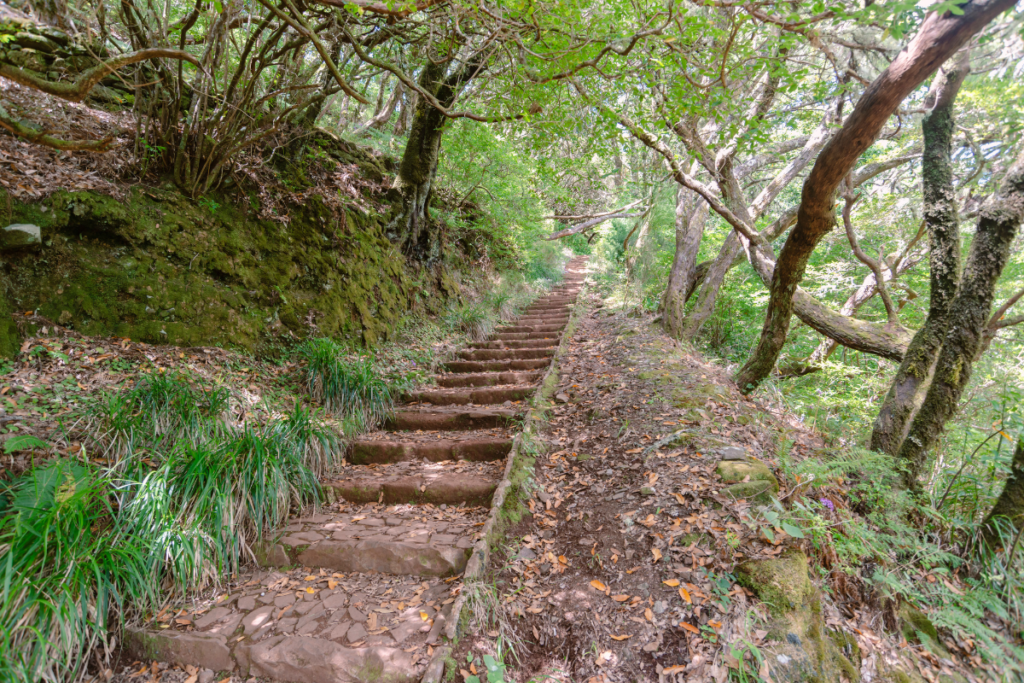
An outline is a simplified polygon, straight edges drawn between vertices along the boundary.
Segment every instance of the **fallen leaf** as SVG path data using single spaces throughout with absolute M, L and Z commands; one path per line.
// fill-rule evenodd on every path
M 656 562 L 663 558 L 661 551 L 659 549 L 655 548 L 651 550 L 654 558 L 655 563 Z
M 679 626 L 684 629 L 695 634 L 699 634 L 699 629 L 693 626 L 686 622 L 679 622 Z
M 664 584 L 670 587 L 677 587 L 680 585 L 680 581 L 676 579 L 670 579 L 662 582 Z
M 685 665 L 673 665 L 662 670 L 662 675 L 671 675 L 676 673 L 680 673 L 685 671 L 686 667 Z
M 632 637 L 631 633 L 626 635 L 612 635 L 610 636 L 613 640 L 618 641 L 623 641 L 628 639 Z
M 603 592 L 607 590 L 607 586 L 598 580 L 594 580 L 590 582 L 591 586 L 599 591 Z
M 617 602 L 624 602 L 628 600 L 629 600 L 630 596 L 629 595 L 621 594 L 623 595 L 619 595 L 611 596 L 612 599 Z
M 654 616 L 652 611 L 650 608 L 646 608 L 644 612 L 644 616 L 648 621 L 653 623 L 654 620 L 653 617 Z
M 679 591 L 680 596 L 686 603 L 692 604 L 692 599 L 688 591 L 684 588 L 680 586 Z

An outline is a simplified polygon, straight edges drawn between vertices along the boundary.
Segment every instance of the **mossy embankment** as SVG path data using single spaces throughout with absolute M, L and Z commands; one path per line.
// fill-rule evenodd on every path
M 459 292 L 459 281 L 471 270 L 474 259 L 453 242 L 440 262 L 426 268 L 408 261 L 385 236 L 384 229 L 391 208 L 387 189 L 388 164 L 338 141 L 360 175 L 367 177 L 360 195 L 341 200 L 309 191 L 300 169 L 291 164 L 283 181 L 298 199 L 286 205 L 287 219 L 267 219 L 259 189 L 235 189 L 194 201 L 169 184 L 132 186 L 121 199 L 94 192 L 58 191 L 35 203 L 5 202 L 3 226 L 20 223 L 40 226 L 41 241 L 0 251 L 0 290 L 16 320 L 28 310 L 86 335 L 114 335 L 151 343 L 229 346 L 264 354 L 287 342 L 313 334 L 371 344 L 387 337 L 407 314 L 435 312 Z M 5 330 L 1 350 L 9 354 L 15 343 Z

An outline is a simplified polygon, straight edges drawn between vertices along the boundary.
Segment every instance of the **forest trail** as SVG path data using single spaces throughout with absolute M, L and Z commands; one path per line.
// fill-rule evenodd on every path
M 158 680 L 213 680 L 213 672 L 228 672 L 232 681 L 253 677 L 312 683 L 358 680 L 418 681 L 423 674 L 462 587 L 461 577 L 484 525 L 525 407 L 550 365 L 585 276 L 582 257 L 568 262 L 564 282 L 530 305 L 513 325 L 499 329 L 486 341 L 471 344 L 435 378 L 437 386 L 410 392 L 381 430 L 363 435 L 350 445 L 346 465 L 324 485 L 334 492 L 336 501 L 316 515 L 292 520 L 261 553 L 259 570 L 235 578 L 228 592 L 165 608 L 163 630 L 128 630 L 128 650 L 139 659 L 188 667 L 167 672 Z

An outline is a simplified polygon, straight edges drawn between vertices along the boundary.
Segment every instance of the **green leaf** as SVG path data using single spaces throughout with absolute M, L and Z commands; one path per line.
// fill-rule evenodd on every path
M 465 683 L 480 683 L 480 681 L 479 677 L 474 675 L 475 676 L 469 676 L 469 677 L 465 679 Z
M 483 659 L 485 667 L 490 671 L 497 671 L 500 665 L 496 662 L 493 656 L 489 655 L 483 655 Z
M 765 536 L 770 542 L 774 542 L 775 538 L 773 531 L 769 527 L 765 527 L 761 530 Z
M 795 538 L 804 538 L 804 534 L 802 530 L 797 526 L 788 522 L 782 522 L 781 527 L 787 534 Z
M 35 449 L 45 449 L 49 447 L 48 443 L 36 437 L 29 435 L 19 435 L 8 439 L 4 444 L 4 453 L 8 454 L 24 450 Z

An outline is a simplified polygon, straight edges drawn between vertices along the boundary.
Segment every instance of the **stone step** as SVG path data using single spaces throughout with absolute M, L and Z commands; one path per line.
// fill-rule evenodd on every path
M 535 385 L 515 385 L 472 389 L 468 388 L 453 388 L 431 389 L 408 392 L 403 399 L 409 402 L 421 402 L 441 406 L 477 404 L 478 405 L 488 405 L 501 404 L 507 401 L 520 401 L 532 395 L 536 389 Z
M 459 357 L 465 360 L 472 360 L 476 361 L 487 360 L 520 360 L 550 358 L 554 355 L 555 348 L 543 348 L 541 349 L 499 349 L 493 350 L 489 349 L 465 350 L 459 352 Z
M 569 320 L 569 314 L 563 315 L 525 315 L 520 317 L 515 320 L 515 324 L 529 324 L 534 322 L 538 322 L 542 324 L 549 324 L 564 323 Z
M 434 378 L 438 386 L 451 388 L 456 387 L 489 386 L 523 384 L 535 384 L 543 378 L 543 372 L 494 372 L 474 374 L 460 374 L 438 375 Z
M 431 576 L 451 576 L 462 572 L 477 536 L 487 515 L 487 508 L 450 508 L 444 511 L 422 506 L 397 506 L 389 508 L 390 514 L 379 512 L 380 506 L 356 506 L 341 504 L 338 511 L 296 520 L 283 529 L 279 537 L 265 548 L 258 558 L 262 566 L 288 566 L 298 564 L 304 567 L 342 572 L 377 572 L 394 575 Z M 450 511 L 450 515 L 440 515 L 440 522 L 436 513 Z M 425 522 L 419 520 L 425 516 L 432 518 Z
M 386 577 L 378 574 L 346 575 L 322 571 L 311 573 L 300 567 L 287 572 L 259 570 L 240 574 L 225 591 L 188 595 L 163 610 L 163 621 L 147 626 L 125 628 L 125 645 L 132 658 L 231 672 L 236 676 L 306 683 L 364 680 L 366 671 L 375 671 L 381 680 L 404 682 L 419 681 L 429 660 L 429 646 L 437 644 L 462 582 L 422 576 Z
M 388 463 L 417 460 L 438 462 L 449 460 L 483 461 L 498 460 L 503 458 L 511 451 L 512 437 L 498 436 L 460 438 L 440 438 L 429 434 L 429 440 L 419 441 L 408 439 L 395 439 L 393 434 L 387 434 L 385 438 L 361 438 L 350 445 L 347 456 L 348 461 L 355 464 Z
M 520 333 L 507 333 L 503 332 L 493 334 L 488 338 L 494 340 L 515 340 L 538 339 L 547 339 L 560 340 L 560 335 L 556 332 L 542 332 Z
M 571 302 L 563 303 L 553 302 L 555 303 L 536 303 L 532 304 L 525 309 L 526 312 L 539 310 L 544 311 L 568 311 L 572 304 Z
M 342 468 L 335 479 L 325 483 L 341 500 L 358 504 L 381 502 L 388 505 L 413 504 L 489 506 L 505 465 L 502 461 L 451 463 L 426 462 L 421 460 L 379 465 L 349 465 Z
M 444 364 L 443 368 L 453 373 L 507 372 L 512 371 L 537 370 L 546 368 L 551 362 L 547 359 L 530 359 L 528 360 L 507 360 L 485 361 L 450 361 Z
M 518 411 L 509 409 L 495 408 L 486 409 L 482 408 L 473 409 L 436 407 L 423 409 L 411 408 L 397 410 L 392 418 L 385 423 L 384 428 L 388 431 L 429 430 L 457 430 L 461 431 L 505 427 L 513 423 L 519 415 Z
M 517 324 L 498 328 L 494 332 L 498 335 L 512 333 L 559 333 L 565 328 L 564 324 L 545 325 L 529 324 Z
M 473 342 L 469 346 L 474 349 L 514 349 L 537 348 L 546 348 L 557 347 L 559 342 L 559 337 L 551 337 L 543 339 L 515 340 L 495 340 L 479 342 Z

